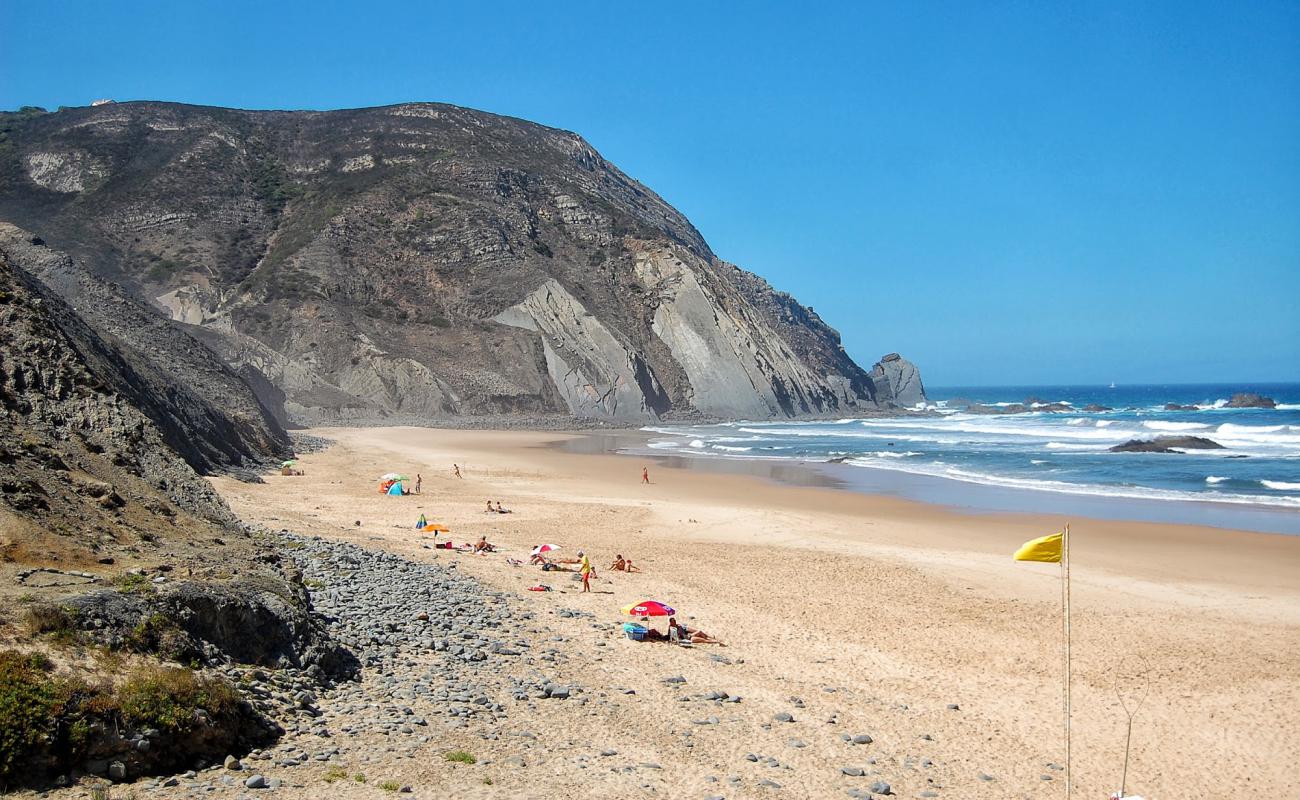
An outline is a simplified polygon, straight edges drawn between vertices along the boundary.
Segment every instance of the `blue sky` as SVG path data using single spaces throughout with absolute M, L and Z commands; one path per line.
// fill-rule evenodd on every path
M 16 2 L 0 0 L 0 107 L 84 105 L 97 98 L 168 100 L 253 108 L 340 108 L 419 100 L 442 101 L 508 114 L 580 132 L 610 159 L 688 214 L 718 254 L 790 291 L 842 331 L 847 348 L 864 366 L 894 349 L 918 362 L 931 385 L 1300 379 L 1300 3 L 832 3 L 806 10 L 784 4 L 446 3 L 374 1 L 362 4 Z

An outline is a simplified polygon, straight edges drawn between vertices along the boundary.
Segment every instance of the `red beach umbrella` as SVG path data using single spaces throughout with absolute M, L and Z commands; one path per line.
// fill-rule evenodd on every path
M 531 552 L 532 555 L 536 555 L 549 552 L 556 550 L 561 549 L 561 546 L 556 544 L 543 544 L 534 548 Z
M 647 600 L 637 603 L 633 603 L 623 607 L 622 612 L 630 616 L 642 617 L 657 616 L 665 617 L 674 616 L 677 612 L 671 607 L 661 602 L 652 600 Z

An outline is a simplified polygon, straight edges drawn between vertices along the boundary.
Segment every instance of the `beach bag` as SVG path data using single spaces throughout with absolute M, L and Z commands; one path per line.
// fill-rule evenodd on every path
M 648 629 L 638 624 L 629 622 L 622 625 L 623 629 L 627 638 L 636 641 L 644 641 Z

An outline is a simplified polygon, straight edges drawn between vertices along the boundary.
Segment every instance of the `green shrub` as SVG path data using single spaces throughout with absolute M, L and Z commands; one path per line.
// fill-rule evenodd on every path
M 5 783 L 26 766 L 27 758 L 54 733 L 56 716 L 61 709 L 60 689 L 50 674 L 52 666 L 43 656 L 12 651 L 0 651 L 0 784 Z
M 467 751 L 463 750 L 454 750 L 443 754 L 446 761 L 468 764 L 474 764 L 478 761 L 475 756 Z
M 332 765 L 326 772 L 323 778 L 327 783 L 333 783 L 339 780 L 347 778 L 348 773 L 345 769 L 336 765 Z
M 113 583 L 119 592 L 130 594 L 134 593 L 149 592 L 155 591 L 155 587 L 147 576 L 141 574 L 128 572 L 120 575 L 113 579 Z
M 393 780 L 386 780 L 376 785 L 381 789 L 388 792 L 396 792 L 401 788 L 401 784 L 397 781 Z
M 148 668 L 137 673 L 121 685 L 118 694 L 118 701 L 123 719 L 130 725 L 136 727 L 153 727 L 165 732 L 178 733 L 187 731 L 195 724 L 194 713 L 201 708 L 214 717 L 233 710 L 238 701 L 238 694 L 230 685 L 220 680 L 204 678 L 186 668 Z

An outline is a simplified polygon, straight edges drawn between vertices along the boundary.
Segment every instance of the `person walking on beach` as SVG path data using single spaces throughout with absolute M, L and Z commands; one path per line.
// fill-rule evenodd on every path
M 583 588 L 581 592 L 586 593 L 590 592 L 590 579 L 594 574 L 594 570 L 589 559 L 583 551 L 579 551 L 580 564 L 579 569 L 582 579 Z
M 417 473 L 417 477 L 414 486 L 415 494 L 421 494 L 422 488 L 422 475 L 419 473 Z
M 453 469 L 454 477 L 459 478 L 463 477 L 460 470 L 458 464 L 453 463 Z
M 642 476 L 642 484 L 648 484 L 650 483 L 648 475 L 648 468 L 643 465 Z

